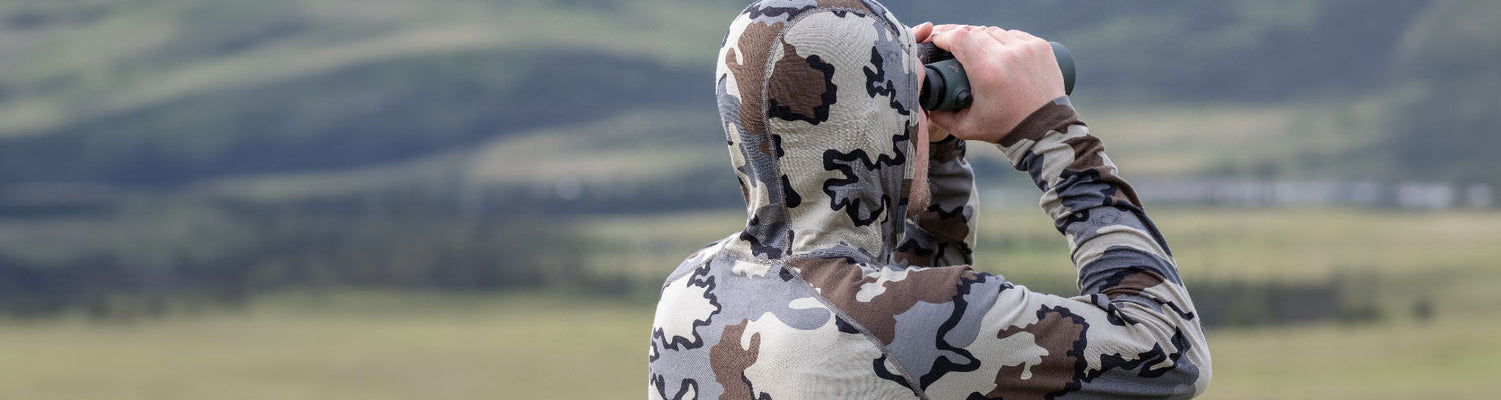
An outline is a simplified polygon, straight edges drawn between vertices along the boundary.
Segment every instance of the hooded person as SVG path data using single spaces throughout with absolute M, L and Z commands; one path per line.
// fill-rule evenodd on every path
M 914 34 L 874 0 L 763 0 L 750 5 L 732 22 L 717 59 L 716 91 L 730 155 L 747 207 L 747 227 L 694 253 L 666 278 L 657 307 L 649 350 L 649 397 L 665 399 L 877 399 L 1184 398 L 1203 392 L 1210 381 L 1209 354 L 1196 314 L 1164 240 L 1086 126 L 1079 122 L 1065 96 L 1040 108 L 1016 126 L 998 144 L 1016 169 L 1028 172 L 1044 193 L 1042 206 L 1069 240 L 1082 294 L 1068 298 L 1033 291 L 971 268 L 977 199 L 963 141 L 951 135 L 928 144 L 917 100 L 919 83 Z

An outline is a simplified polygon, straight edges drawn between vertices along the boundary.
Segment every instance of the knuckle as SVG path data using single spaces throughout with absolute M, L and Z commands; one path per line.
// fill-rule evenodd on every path
M 1019 51 L 1024 55 L 1028 57 L 1033 57 L 1041 54 L 1043 50 L 1041 46 L 1038 46 L 1038 44 L 1032 41 L 1028 41 L 1019 46 Z

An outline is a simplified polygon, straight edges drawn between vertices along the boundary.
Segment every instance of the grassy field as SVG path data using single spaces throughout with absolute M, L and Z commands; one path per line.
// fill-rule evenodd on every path
M 323 297 L 284 295 L 258 304 L 241 313 L 183 318 L 131 325 L 102 325 L 72 321 L 0 326 L 0 398 L 9 399 L 415 399 L 519 398 L 523 399 L 638 398 L 644 396 L 646 341 L 651 312 L 650 304 L 566 299 L 553 295 L 473 296 L 394 295 L 365 293 Z M 1206 399 L 1311 398 L 1327 399 L 1498 398 L 1501 389 L 1480 383 L 1501 378 L 1501 347 L 1487 344 L 1501 333 L 1501 321 L 1493 315 L 1481 317 L 1443 316 L 1428 324 L 1405 322 L 1360 326 L 1313 326 L 1237 331 L 1210 331 L 1216 375 Z
M 547 292 L 502 295 L 344 292 L 333 294 L 287 293 L 262 297 L 241 309 L 123 323 L 92 322 L 79 318 L 0 322 L 0 399 L 305 399 L 640 398 L 645 387 L 645 349 L 652 310 L 651 298 L 602 299 Z M 1501 214 L 1459 212 L 1423 214 L 1338 210 L 1164 210 L 1154 213 L 1176 251 L 1185 277 L 1191 279 L 1283 282 L 1344 276 L 1379 280 L 1375 293 L 1359 293 L 1383 304 L 1384 317 L 1372 323 L 1211 329 L 1215 375 L 1208 399 L 1319 398 L 1328 399 L 1499 398 L 1501 390 L 1481 383 L 1501 377 L 1501 347 L 1489 343 L 1501 335 L 1501 271 L 1491 263 L 1501 255 L 1493 240 L 1501 235 Z M 646 284 L 659 280 L 684 255 L 734 229 L 743 218 L 730 211 L 710 213 L 619 217 L 576 222 L 575 228 L 586 238 L 592 273 L 617 276 Z M 1021 283 L 1072 280 L 1064 243 L 1037 212 L 992 212 L 983 214 L 977 265 Z M 1424 322 L 1410 316 L 1411 299 L 1431 298 L 1437 317 Z M 674 226 L 642 235 L 651 226 Z
M 70 321 L 0 326 L 0 399 L 461 399 L 500 398 L 553 399 L 638 397 L 645 394 L 645 349 L 651 306 L 556 300 L 545 296 L 484 297 L 346 294 L 331 298 L 291 295 L 260 303 L 242 313 L 200 316 L 131 325 L 99 325 Z
M 1501 295 L 1489 289 L 1488 283 L 1501 283 L 1501 271 L 1492 260 L 1501 259 L 1501 248 L 1493 244 L 1501 234 L 1501 213 L 1468 212 L 1414 213 L 1328 209 L 1282 210 L 1167 209 L 1149 211 L 1168 239 L 1184 276 L 1191 280 L 1259 282 L 1299 282 L 1340 276 L 1380 278 L 1395 286 L 1383 298 L 1409 298 L 1416 295 L 1433 296 L 1440 306 L 1470 311 L 1501 310 Z M 581 222 L 577 227 L 592 246 L 589 264 L 602 273 L 661 279 L 687 254 L 744 226 L 744 214 L 728 212 L 620 217 Z M 975 268 L 1001 274 L 1015 282 L 1051 287 L 1072 285 L 1075 271 L 1067 257 L 1067 245 L 1040 210 L 1030 209 L 980 214 Z M 648 226 L 670 226 L 674 229 L 641 233 Z

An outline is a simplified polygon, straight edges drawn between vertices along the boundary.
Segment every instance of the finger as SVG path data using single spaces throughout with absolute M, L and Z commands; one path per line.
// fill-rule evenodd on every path
M 939 48 L 955 53 L 957 53 L 962 49 L 974 46 L 974 38 L 970 35 L 969 31 L 961 27 L 935 33 L 930 36 L 930 40 Z
M 1006 31 L 1013 36 L 1018 38 L 1024 41 L 1042 41 L 1042 39 L 1035 36 L 1027 32 L 1020 30 L 1010 30 Z
M 935 25 L 929 37 L 930 40 L 937 35 L 945 33 L 952 32 L 958 30 L 967 30 L 966 26 L 962 25 L 950 24 L 945 24 L 941 25 Z
M 938 126 L 933 122 L 932 117 L 933 112 L 924 110 L 922 112 L 924 117 L 919 120 L 920 124 L 922 124 L 922 129 L 926 129 L 928 133 L 929 142 L 935 142 L 944 140 L 951 135 L 943 128 Z
M 935 127 L 952 134 L 952 132 L 961 131 L 959 124 L 964 120 L 960 114 L 969 111 L 967 109 L 956 111 L 932 111 L 928 114 L 930 122 L 930 130 Z
M 981 60 L 989 54 L 986 48 L 1000 45 L 994 39 L 980 30 L 956 29 L 930 38 L 937 46 L 953 54 L 960 64 L 969 65 L 974 61 Z
M 1026 51 L 1038 54 L 1053 55 L 1053 50 L 1047 41 L 1024 31 L 1018 30 L 1012 30 L 1007 32 L 1020 41 L 1015 44 Z
M 932 33 L 934 28 L 931 22 L 925 22 L 912 28 L 911 31 L 914 36 L 915 42 L 919 43 L 926 42 Z
M 985 32 L 987 34 L 1003 45 L 1010 46 L 1015 46 L 1021 44 L 1021 39 L 1010 34 L 1007 30 L 997 27 L 986 27 Z
M 960 29 L 964 28 L 964 25 L 952 24 L 942 24 L 940 25 L 934 25 L 933 29 L 935 33 L 939 32 L 952 31 L 950 30 Z

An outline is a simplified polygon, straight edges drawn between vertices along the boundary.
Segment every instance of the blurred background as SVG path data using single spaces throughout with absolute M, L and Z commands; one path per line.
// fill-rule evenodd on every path
M 657 288 L 683 256 L 744 226 L 743 208 L 723 143 L 712 87 L 714 55 L 742 0 L 0 0 L 0 399 L 311 399 L 638 398 L 645 394 L 647 342 Z M 903 22 L 973 23 L 1023 29 L 1070 46 L 1080 68 L 1074 101 L 1166 234 L 1208 326 L 1216 369 L 1208 398 L 1499 398 L 1501 369 L 1501 212 L 1501 134 L 1501 3 L 1483 0 L 1085 1 L 886 0 Z M 991 147 L 973 145 L 971 157 L 983 189 L 977 267 L 1040 291 L 1077 294 L 1065 244 L 1037 207 L 1038 192 Z

